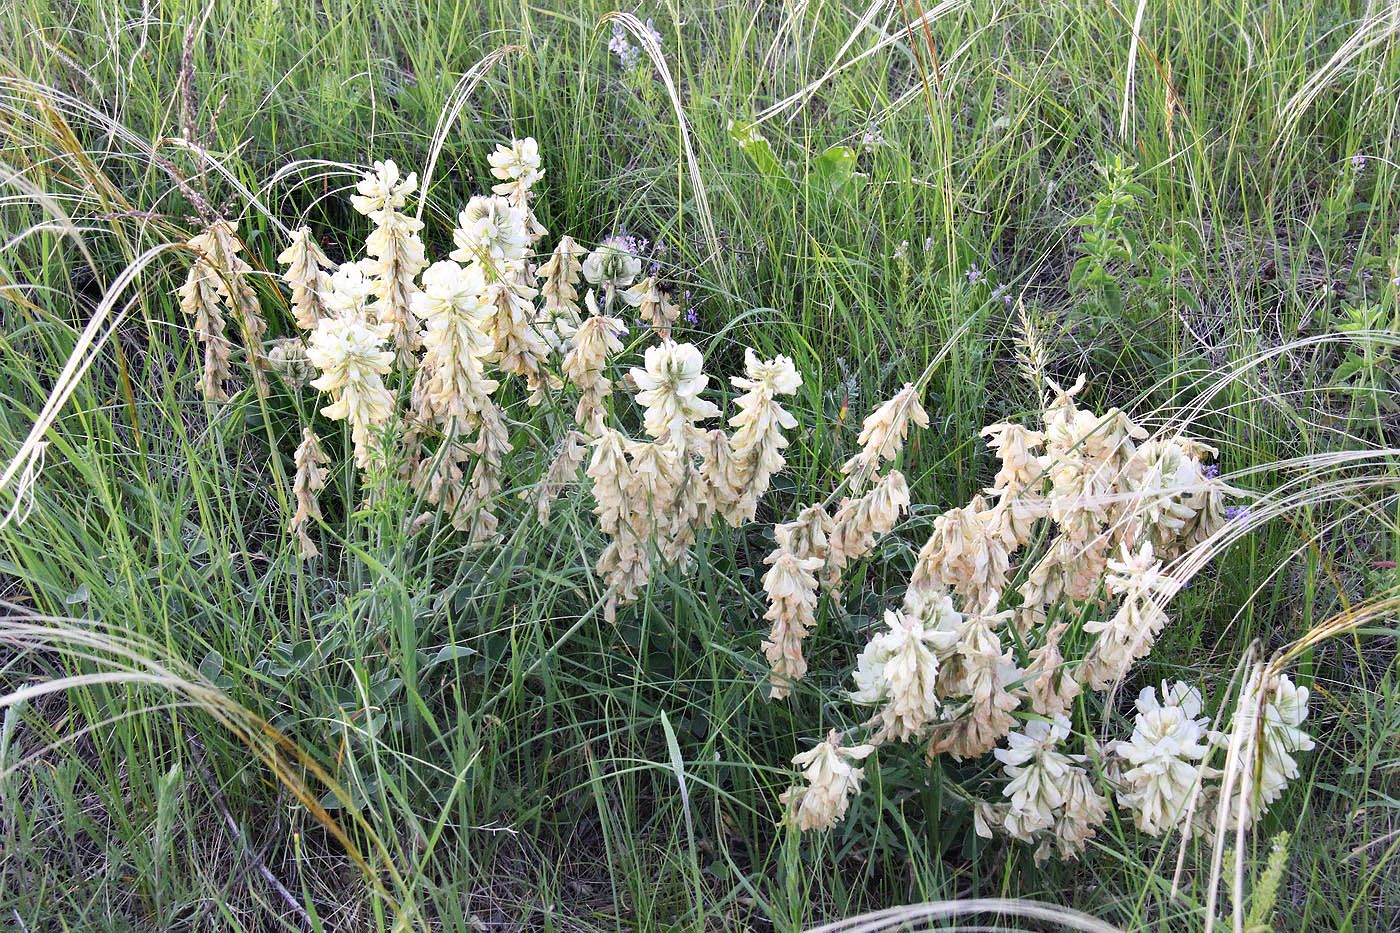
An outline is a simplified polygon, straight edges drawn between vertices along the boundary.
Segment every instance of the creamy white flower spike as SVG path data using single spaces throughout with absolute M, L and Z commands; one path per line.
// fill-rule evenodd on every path
M 1000 519 L 995 509 L 989 509 L 981 496 L 975 496 L 967 507 L 952 509 L 935 519 L 933 532 L 919 553 L 911 583 L 912 588 L 949 587 L 963 597 L 965 606 L 983 606 L 992 593 L 1004 590 L 1010 567 L 1010 549 L 1001 532 Z
M 448 257 L 459 262 L 475 262 L 482 265 L 488 278 L 498 278 L 527 256 L 532 240 L 530 225 L 526 210 L 499 196 L 474 196 L 459 215 L 458 225 L 453 234 L 455 248 Z
M 1261 817 L 1300 773 L 1295 753 L 1312 749 L 1315 743 L 1301 727 L 1308 714 L 1309 689 L 1296 686 L 1286 675 L 1265 673 L 1260 664 L 1252 673 L 1236 705 L 1230 739 L 1239 749 L 1239 761 L 1226 811 L 1226 825 L 1233 830 L 1241 821 L 1248 827 Z M 1206 824 L 1218 824 L 1217 809 L 1213 804 L 1198 814 Z
M 958 644 L 960 617 L 946 598 L 944 604 L 923 616 L 887 609 L 884 618 L 886 629 L 870 641 L 859 657 L 854 677 L 856 688 L 851 695 L 852 701 L 864 705 L 880 705 L 880 739 L 885 740 L 909 741 L 919 737 L 936 719 L 940 706 L 936 685 L 941 656 L 951 651 Z
M 258 298 L 250 283 L 253 269 L 240 254 L 244 244 L 237 238 L 237 223 L 219 218 L 202 233 L 190 239 L 189 245 L 202 253 L 213 272 L 212 284 L 239 331 L 247 355 L 251 380 L 264 393 L 267 387 L 264 371 L 267 365 L 263 345 L 267 329 Z M 212 345 L 207 343 L 206 350 Z
M 1020 705 L 1020 699 L 1008 692 L 1007 685 L 1019 675 L 1012 656 L 1004 651 L 995 630 L 1010 613 L 981 611 L 966 615 L 955 652 L 947 660 L 939 682 L 940 693 L 949 699 L 943 703 L 944 722 L 934 734 L 929 747 L 930 754 L 946 752 L 957 759 L 977 757 L 991 750 L 1011 729 L 1015 722 L 1010 713 Z
M 484 331 L 493 309 L 483 298 L 484 282 L 480 270 L 472 265 L 464 267 L 452 261 L 439 261 L 424 271 L 422 292 L 414 296 L 414 312 L 425 324 L 421 339 L 423 353 L 415 386 L 414 410 L 417 417 L 437 423 L 450 435 L 474 429 L 490 395 L 497 389 L 498 382 L 486 376 L 485 361 L 494 350 L 494 344 Z
M 828 830 L 845 817 L 851 797 L 859 792 L 864 770 L 854 765 L 875 751 L 872 745 L 842 746 L 839 735 L 833 731 L 827 739 L 810 750 L 794 756 L 793 763 L 799 766 L 807 783 L 806 787 L 789 789 L 781 795 L 781 800 L 786 807 L 789 819 L 802 830 Z
M 604 374 L 608 358 L 622 350 L 621 336 L 627 331 L 621 319 L 600 315 L 590 292 L 586 301 L 593 314 L 580 324 L 570 340 L 570 348 L 562 363 L 563 375 L 581 392 L 575 411 L 575 421 L 591 435 L 595 435 L 603 417 L 603 402 L 612 392 L 612 383 Z
M 324 294 L 330 290 L 330 276 L 325 270 L 331 268 L 332 264 L 312 238 L 309 228 L 304 226 L 294 231 L 289 244 L 276 259 L 284 268 L 283 278 L 291 289 L 291 306 L 297 326 L 306 330 L 312 330 L 321 317 L 331 313 L 325 302 Z
M 493 186 L 494 193 L 521 199 L 544 174 L 537 142 L 532 136 L 512 141 L 510 145 L 498 145 L 495 151 L 488 156 L 491 174 L 503 183 Z
M 540 295 L 544 301 L 544 315 L 547 328 L 556 337 L 551 346 L 557 352 L 567 352 L 568 344 L 580 322 L 579 295 L 576 286 L 581 276 L 581 261 L 585 251 L 571 237 L 563 236 L 559 241 L 550 257 L 538 271 L 541 278 Z M 590 306 L 590 313 L 597 314 L 596 303 Z
M 660 339 L 665 340 L 671 339 L 671 327 L 679 315 L 679 309 L 660 286 L 655 276 L 649 276 L 636 284 L 620 292 L 622 299 L 630 306 L 638 309 L 638 317 L 646 324 L 654 329 Z
M 790 684 L 804 676 L 807 666 L 801 650 L 803 641 L 815 624 L 815 611 L 818 599 L 817 573 L 823 564 L 821 558 L 803 555 L 792 549 L 791 535 L 784 535 L 778 546 L 765 560 L 769 567 L 762 580 L 769 602 L 769 608 L 764 617 L 772 623 L 772 630 L 762 646 L 772 671 L 770 694 L 775 700 L 790 695 Z
M 1154 836 L 1175 828 L 1185 816 L 1192 798 L 1209 772 L 1202 767 L 1210 749 L 1207 718 L 1198 718 L 1202 705 L 1200 692 L 1181 681 L 1169 686 L 1162 682 L 1160 702 L 1155 688 L 1146 687 L 1138 695 L 1133 733 L 1128 740 L 1116 743 L 1112 750 L 1123 762 L 1118 795 L 1119 802 L 1132 811 L 1138 829 Z
M 1099 635 L 1082 668 L 1082 676 L 1095 690 L 1102 690 L 1123 679 L 1137 659 L 1149 653 L 1157 635 L 1168 620 L 1162 604 L 1179 589 L 1177 582 L 1163 571 L 1161 562 L 1154 556 L 1151 544 L 1145 542 L 1137 552 L 1130 552 L 1124 544 L 1120 560 L 1110 560 L 1104 581 L 1109 593 L 1123 597 L 1123 601 L 1117 612 L 1106 621 L 1090 621 L 1083 626 L 1085 633 Z
M 790 684 L 805 675 L 807 665 L 802 653 L 802 644 L 815 623 L 815 610 L 819 599 L 817 574 L 824 564 L 832 521 L 820 504 L 805 508 L 795 521 L 775 526 L 774 531 L 777 546 L 764 561 L 772 568 L 764 576 L 764 586 L 770 603 L 764 618 L 773 624 L 770 633 L 762 646 L 772 671 L 770 695 L 773 699 L 782 699 L 790 694 Z M 719 441 L 706 450 L 707 458 L 716 450 L 728 452 L 728 442 L 720 431 L 710 434 L 712 442 L 717 434 Z M 710 468 L 719 475 L 727 475 L 725 467 Z
M 545 366 L 551 352 L 535 322 L 534 298 L 538 292 L 517 276 L 511 275 L 505 278 L 491 281 L 486 286 L 484 297 L 494 311 L 486 328 L 494 342 L 494 360 L 502 371 L 524 378 L 531 393 L 529 403 L 534 406 L 542 401 L 545 387 L 557 385 L 557 381 Z
M 786 463 L 782 452 L 789 444 L 782 432 L 797 427 L 797 420 L 777 402 L 777 396 L 794 394 L 801 385 L 802 380 L 790 358 L 782 355 L 762 361 L 752 349 L 745 349 L 745 377 L 731 377 L 732 385 L 746 391 L 733 402 L 740 411 L 730 419 L 730 425 L 735 428 L 729 455 L 729 475 L 724 486 L 738 491 L 738 495 L 721 509 L 725 518 L 734 527 L 754 519 L 759 501 L 768 489 L 773 475 L 782 470 Z
M 861 489 L 882 462 L 892 461 L 903 447 L 911 424 L 926 428 L 929 424 L 928 416 L 920 404 L 914 384 L 906 384 L 902 389 L 864 419 L 858 442 L 862 447 L 861 453 L 848 460 L 841 469 L 850 476 L 853 490 Z
M 844 500 L 835 515 L 823 580 L 828 589 L 837 594 L 843 572 L 848 565 L 870 553 L 878 538 L 891 531 L 910 504 L 910 494 L 906 480 L 900 471 L 892 470 L 882 476 L 865 495 Z
M 350 196 L 353 209 L 368 217 L 385 210 L 399 210 L 405 206 L 407 199 L 417 188 L 417 175 L 411 172 L 406 178 L 401 177 L 399 168 L 393 160 L 388 160 L 381 162 L 374 162 L 371 171 L 365 174 L 356 186 L 358 194 Z
M 645 409 L 644 424 L 648 435 L 658 439 L 669 438 L 673 444 L 685 446 L 692 426 L 720 414 L 717 406 L 699 397 L 710 379 L 703 373 L 703 357 L 694 345 L 666 342 L 661 345 L 648 348 L 644 354 L 644 368 L 632 368 L 630 374 L 639 391 L 636 399 Z
M 309 427 L 303 429 L 303 437 L 294 454 L 295 474 L 293 484 L 293 495 L 296 507 L 290 522 L 290 527 L 298 542 L 300 555 L 304 560 L 319 556 L 319 549 L 306 530 L 308 526 L 322 517 L 319 501 L 319 493 L 325 488 L 328 472 L 326 466 L 327 458 L 317 436 Z
M 362 264 L 354 262 L 341 263 L 330 277 L 330 291 L 322 296 L 332 316 L 339 317 L 371 317 L 368 308 L 373 292 L 373 281 L 366 277 Z
M 610 293 L 629 286 L 635 281 L 641 270 L 641 260 L 627 248 L 626 242 L 621 237 L 613 237 L 605 241 L 588 254 L 582 265 L 582 272 L 588 282 Z
M 1010 809 L 1004 823 L 1005 830 L 1015 838 L 1026 840 L 1035 832 L 1051 828 L 1055 819 L 1055 811 L 1064 805 L 1072 766 L 1070 758 L 1056 748 L 1069 735 L 1070 723 L 1066 717 L 1059 717 L 1053 721 L 1037 720 L 1027 723 L 1022 733 L 1012 732 L 1007 736 L 1007 749 L 994 749 L 993 756 L 1004 765 L 1004 773 L 1010 780 L 1003 792 L 1010 801 Z
M 202 389 L 205 399 L 211 402 L 226 401 L 229 397 L 225 387 L 232 375 L 229 362 L 232 347 L 224 334 L 226 323 L 217 280 L 219 275 L 206 259 L 199 257 L 191 263 L 186 279 L 177 291 L 181 310 L 192 320 L 192 328 L 199 343 L 203 345 Z
M 370 323 L 359 317 L 323 318 L 311 336 L 307 352 L 308 359 L 323 373 L 311 385 L 329 394 L 333 400 L 321 413 L 332 420 L 345 420 L 350 424 L 357 466 L 368 469 L 382 453 L 373 435 L 374 429 L 388 422 L 393 414 L 395 397 L 385 388 L 382 378 L 392 368 L 394 353 L 383 348 L 389 336 L 389 326 Z

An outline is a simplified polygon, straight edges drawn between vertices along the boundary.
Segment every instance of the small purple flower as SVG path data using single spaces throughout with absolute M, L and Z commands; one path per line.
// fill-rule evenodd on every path
M 625 55 L 630 46 L 626 36 L 626 32 L 620 24 L 614 24 L 614 25 L 608 45 L 609 50 L 621 57 Z
M 868 153 L 873 152 L 875 147 L 882 145 L 885 141 L 880 127 L 878 123 L 872 123 L 865 130 L 862 137 L 862 147 L 864 151 Z
M 1358 153 L 1352 156 L 1351 161 L 1352 168 L 1358 173 L 1365 170 L 1367 162 L 1367 157 L 1362 154 Z
M 892 258 L 898 261 L 902 261 L 907 258 L 909 246 L 909 242 L 907 239 L 902 241 L 892 254 Z
M 1216 479 L 1219 475 L 1220 471 L 1219 466 L 1215 464 L 1207 464 L 1202 469 L 1202 474 L 1205 479 L 1210 480 Z
M 683 317 L 687 324 L 693 327 L 698 326 L 699 322 L 698 313 L 694 307 L 690 306 L 685 310 Z M 686 292 L 687 298 L 690 292 Z
M 629 70 L 635 67 L 639 62 L 642 52 L 641 48 L 633 45 L 628 41 L 627 34 L 620 24 L 614 24 L 613 30 L 608 45 L 609 50 L 616 54 L 621 64 Z
M 1224 510 L 1224 516 L 1227 521 L 1234 521 L 1246 519 L 1250 512 L 1248 506 L 1226 506 Z
M 965 276 L 970 286 L 976 286 L 985 282 L 986 278 L 984 274 L 977 264 L 973 264 L 965 271 Z

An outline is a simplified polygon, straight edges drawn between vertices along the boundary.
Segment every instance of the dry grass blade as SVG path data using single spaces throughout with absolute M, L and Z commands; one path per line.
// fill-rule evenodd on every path
M 508 45 L 495 50 L 472 65 L 460 78 L 449 95 L 440 114 L 429 144 L 428 157 L 420 178 L 419 201 L 415 219 L 421 220 L 426 203 L 428 191 L 441 150 L 452 127 L 456 122 L 474 90 L 495 65 L 510 55 L 524 51 L 523 47 L 516 45 Z
M 1390 43 L 1400 31 L 1400 5 L 1391 0 L 1376 5 L 1359 24 L 1354 32 L 1329 58 L 1325 63 L 1302 80 L 1298 89 L 1280 106 L 1279 115 L 1282 125 L 1273 147 L 1275 152 L 1284 150 L 1289 145 L 1303 115 L 1319 97 L 1325 88 L 1344 74 L 1351 65 L 1371 49 Z
M 47 445 L 45 436 L 56 420 L 63 407 L 131 307 L 140 299 L 137 295 L 118 311 L 114 310 L 131 285 L 154 259 L 170 251 L 189 251 L 183 244 L 161 244 L 146 251 L 126 266 L 106 292 L 84 328 L 28 434 L 0 476 L 0 495 L 10 494 L 13 501 L 0 522 L 1 528 L 22 514 L 39 472 Z
M 773 104 L 756 114 L 752 125 L 756 126 L 795 107 L 800 107 L 830 79 L 866 59 L 893 45 L 900 43 L 915 29 L 932 23 L 941 18 L 967 6 L 968 0 L 943 0 L 919 16 L 915 17 L 901 30 L 885 35 L 872 46 L 847 61 L 839 62 L 840 56 L 847 51 L 861 32 L 868 27 L 870 19 L 884 3 L 875 3 L 863 16 L 835 59 L 822 76 L 785 98 Z
M 1026 922 L 1025 930 L 1041 930 L 1047 922 L 1064 929 L 1084 931 L 1088 933 L 1121 933 L 1118 928 L 1079 911 L 1052 904 L 1026 899 L 975 898 L 975 899 L 939 901 L 875 911 L 809 929 L 806 933 L 875 933 L 898 930 L 907 931 L 942 929 L 931 924 L 956 918 L 990 914 L 998 918 L 1015 918 Z
M 31 700 L 84 687 L 118 683 L 159 689 L 180 697 L 179 705 L 198 709 L 245 745 L 341 847 L 395 914 L 394 930 L 421 928 L 421 920 L 409 899 L 392 893 L 382 880 L 385 875 L 399 892 L 408 890 L 383 841 L 353 805 L 349 792 L 300 747 L 263 718 L 228 697 L 195 670 L 176 660 L 161 661 L 155 646 L 104 631 L 101 624 L 35 614 L 13 604 L 0 601 L 0 643 L 18 651 L 47 651 L 85 665 L 94 665 L 104 669 L 41 681 L 0 695 L 0 710 L 16 707 Z M 373 862 L 332 816 L 303 777 L 306 773 L 333 794 L 373 850 Z M 168 707 L 165 703 L 150 710 Z
M 640 47 L 646 51 L 662 80 L 677 120 L 678 130 L 700 225 L 712 260 L 720 256 L 721 249 L 697 155 L 694 148 L 688 121 L 678 91 L 666 62 L 662 49 L 649 29 L 633 13 L 613 12 L 604 16 L 600 23 L 616 22 L 632 34 Z

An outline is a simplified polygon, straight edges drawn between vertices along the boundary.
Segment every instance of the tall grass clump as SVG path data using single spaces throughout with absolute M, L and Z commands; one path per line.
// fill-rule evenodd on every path
M 1400 908 L 1396 827 L 1397 359 L 1400 271 L 1395 178 L 1400 19 L 1387 3 L 996 4 L 985 2 L 741 5 L 214 3 L 19 0 L 0 12 L 0 599 L 0 916 L 19 929 L 892 929 L 982 923 L 1023 929 L 1390 929 Z

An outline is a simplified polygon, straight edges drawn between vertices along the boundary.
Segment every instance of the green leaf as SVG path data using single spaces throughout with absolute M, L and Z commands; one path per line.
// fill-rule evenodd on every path
M 809 178 L 811 185 L 834 197 L 843 197 L 854 192 L 862 175 L 856 171 L 856 154 L 854 148 L 847 146 L 834 146 L 825 151 L 813 161 Z
M 729 130 L 731 138 L 753 163 L 758 172 L 769 179 L 792 186 L 792 182 L 775 153 L 770 143 L 753 124 L 738 124 L 731 120 Z
M 441 648 L 424 667 L 425 670 L 434 666 L 444 663 L 478 654 L 476 650 L 466 645 L 449 644 Z

